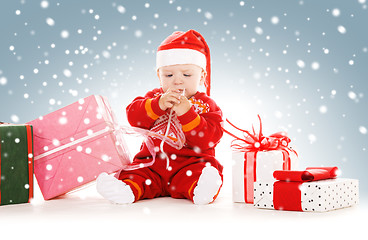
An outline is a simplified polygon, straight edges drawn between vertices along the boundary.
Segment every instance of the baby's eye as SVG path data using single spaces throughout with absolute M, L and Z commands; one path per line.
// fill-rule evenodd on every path
M 166 77 L 172 77 L 174 75 L 172 74 L 167 74 Z
M 192 75 L 188 74 L 184 74 L 185 77 L 190 77 Z

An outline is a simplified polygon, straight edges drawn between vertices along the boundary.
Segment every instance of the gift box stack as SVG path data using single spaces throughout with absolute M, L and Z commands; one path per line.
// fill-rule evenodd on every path
M 260 128 L 259 133 L 247 131 L 239 128 L 227 120 L 230 125 L 244 134 L 241 138 L 232 133 L 224 129 L 225 132 L 234 137 L 231 146 L 233 151 L 232 155 L 233 161 L 233 202 L 253 203 L 256 208 L 296 211 L 309 211 L 322 212 L 352 206 L 359 203 L 359 185 L 358 180 L 352 179 L 336 178 L 339 171 L 337 167 L 312 167 L 302 171 L 298 171 L 298 154 L 289 146 L 290 140 L 285 132 L 280 132 L 267 136 L 263 136 L 261 118 L 258 116 L 260 123 Z

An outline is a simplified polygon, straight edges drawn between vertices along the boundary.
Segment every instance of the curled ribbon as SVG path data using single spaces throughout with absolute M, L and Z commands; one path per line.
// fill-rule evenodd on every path
M 297 153 L 287 145 L 292 141 L 290 139 L 285 132 L 279 132 L 272 134 L 269 136 L 264 136 L 262 132 L 262 123 L 261 119 L 259 115 L 257 115 L 259 119 L 260 124 L 259 133 L 257 134 L 252 126 L 253 133 L 243 129 L 238 128 L 227 119 L 226 120 L 231 126 L 238 130 L 242 132 L 245 138 L 241 138 L 235 135 L 224 129 L 222 130 L 234 138 L 232 141 L 231 148 L 234 150 L 243 152 L 254 151 L 264 151 L 277 150 L 282 149 L 291 151 Z

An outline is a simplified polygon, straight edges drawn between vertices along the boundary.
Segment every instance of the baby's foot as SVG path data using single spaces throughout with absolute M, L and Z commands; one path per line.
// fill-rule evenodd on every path
M 217 169 L 211 166 L 203 168 L 203 169 L 193 193 L 193 203 L 199 205 L 208 204 L 214 201 L 214 199 L 218 193 L 222 183 L 221 177 Z
M 132 190 L 131 190 L 130 186 L 114 177 L 109 175 L 106 173 L 102 173 L 98 176 L 96 185 L 97 191 L 100 194 L 106 199 L 109 200 L 114 203 L 118 204 L 122 204 L 133 203 L 135 199 L 135 197 Z

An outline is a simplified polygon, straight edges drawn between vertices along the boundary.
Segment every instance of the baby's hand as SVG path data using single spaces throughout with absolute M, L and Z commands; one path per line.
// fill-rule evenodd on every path
M 192 105 L 190 101 L 183 95 L 180 95 L 179 103 L 178 104 L 174 104 L 173 109 L 177 115 L 178 116 L 180 116 L 188 112 L 190 109 Z
M 163 94 L 162 94 L 159 100 L 159 105 L 162 110 L 166 111 L 166 110 L 171 108 L 176 104 L 180 104 L 180 99 L 181 93 L 179 90 L 169 89 Z

